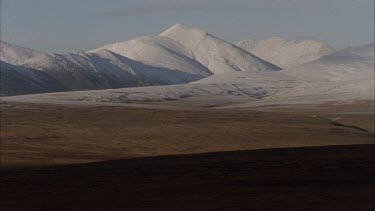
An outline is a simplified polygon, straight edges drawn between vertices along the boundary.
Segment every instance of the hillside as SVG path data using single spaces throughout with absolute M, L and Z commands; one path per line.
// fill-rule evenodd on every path
M 320 42 L 313 40 L 309 39 L 297 42 L 298 41 L 289 41 L 279 37 L 275 37 L 260 41 L 254 40 L 246 40 L 236 43 L 236 45 L 249 52 L 265 60 L 285 69 L 294 66 L 311 62 L 325 56 L 333 53 L 334 51 L 332 48 Z
M 55 53 L 41 54 L 28 60 L 21 65 L 13 65 L 3 62 L 1 66 L 2 79 L 1 84 L 1 95 L 10 95 L 64 91 L 90 90 L 116 88 L 140 86 L 162 85 L 186 83 L 203 78 L 205 76 L 165 68 L 152 66 L 136 61 L 130 59 L 107 50 L 98 50 L 100 51 L 90 53 L 80 52 L 77 54 L 57 54 Z
M 0 61 L 6 62 L 7 63 L 16 65 L 21 64 L 29 59 L 41 54 L 41 52 L 36 51 L 32 49 L 11 44 L 0 40 Z

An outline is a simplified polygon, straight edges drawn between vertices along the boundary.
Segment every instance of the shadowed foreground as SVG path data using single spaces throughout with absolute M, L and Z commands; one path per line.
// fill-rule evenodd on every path
M 12 170 L 3 171 L 2 180 L 1 207 L 5 210 L 374 210 L 374 145 L 349 145 L 347 146 L 337 146 L 257 150 L 253 151 L 221 152 L 215 153 L 139 158 L 55 167 L 49 167 L 34 169 Z

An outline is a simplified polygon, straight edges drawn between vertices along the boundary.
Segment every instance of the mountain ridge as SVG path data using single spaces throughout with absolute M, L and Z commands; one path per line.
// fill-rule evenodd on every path
M 214 36 L 203 30 L 189 27 L 181 24 L 176 24 L 163 32 L 159 35 L 139 37 L 128 41 L 106 45 L 90 51 L 64 54 L 38 52 L 34 54 L 18 55 L 12 58 L 21 58 L 13 64 L 1 60 L 1 71 L 3 78 L 1 82 L 1 95 L 10 95 L 64 91 L 70 91 L 110 89 L 145 86 L 187 84 L 180 87 L 186 87 L 186 91 L 175 90 L 168 98 L 178 98 L 179 94 L 190 96 L 189 91 L 198 87 L 200 91 L 196 91 L 206 96 L 211 93 L 217 96 L 226 92 L 233 100 L 237 96 L 247 96 L 251 99 L 262 99 L 281 89 L 288 87 L 294 87 L 293 83 L 299 83 L 306 81 L 308 87 L 312 81 L 322 83 L 361 79 L 369 81 L 365 78 L 373 75 L 368 71 L 373 65 L 373 44 L 357 48 L 352 48 L 322 56 L 318 59 L 282 70 L 278 67 L 235 45 Z M 316 41 L 308 40 L 298 42 L 294 41 L 288 41 L 278 37 L 274 37 L 265 42 L 272 47 L 263 49 L 273 52 L 273 48 L 282 49 L 283 46 L 300 45 L 323 46 Z M 293 58 L 299 58 L 312 51 L 304 49 L 304 51 L 295 51 L 298 55 Z M 169 88 L 155 87 L 156 92 L 162 96 L 157 90 L 163 90 L 168 93 Z M 246 42 L 257 45 L 258 41 L 250 41 Z M 147 99 L 147 97 L 137 96 L 138 99 Z M 14 45 L 8 45 L 12 48 L 19 49 Z M 354 86 L 352 81 L 350 86 Z M 275 51 L 279 53 L 284 51 Z
M 374 100 L 374 57 L 373 44 L 348 49 L 344 49 L 331 55 L 323 57 L 313 62 L 297 66 L 289 69 L 278 71 L 240 71 L 215 74 L 197 81 L 185 84 L 162 86 L 125 88 L 112 90 L 106 90 L 71 92 L 60 95 L 52 94 L 42 94 L 34 97 L 30 96 L 17 96 L 5 99 L 10 101 L 21 102 L 38 102 L 63 104 L 68 103 L 87 105 L 95 103 L 104 104 L 128 105 L 132 103 L 136 106 L 180 106 L 207 107 L 242 108 L 256 107 L 270 105 L 289 105 L 293 104 L 304 105 L 311 105 L 330 102 L 351 102 L 359 100 Z
M 266 61 L 261 59 L 246 51 L 230 43 L 216 37 L 203 30 L 188 27 L 182 24 L 176 24 L 160 34 L 160 36 L 172 38 L 184 46 L 192 51 L 196 59 L 215 74 L 218 73 L 238 71 L 276 71 L 282 69 Z
M 0 40 L 0 60 L 7 63 L 17 65 L 21 64 L 29 59 L 30 59 L 41 54 L 43 53 L 29 48 L 24 47 L 17 45 L 16 45 L 3 41 Z

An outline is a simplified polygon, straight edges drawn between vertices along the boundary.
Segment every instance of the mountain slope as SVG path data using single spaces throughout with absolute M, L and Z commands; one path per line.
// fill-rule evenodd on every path
M 249 52 L 263 59 L 281 67 L 285 69 L 294 66 L 310 62 L 318 59 L 324 56 L 332 54 L 334 50 L 328 46 L 324 44 L 314 40 L 304 40 L 300 42 L 292 41 L 288 41 L 279 37 L 275 37 L 265 40 L 255 41 L 257 40 L 246 40 L 238 42 L 236 45 Z
M 195 60 L 195 59 L 191 51 L 190 51 L 180 44 L 172 39 L 166 37 L 154 36 L 144 36 L 129 41 L 117 43 L 110 44 L 88 52 L 96 52 L 100 50 L 106 49 L 131 59 L 153 66 L 165 68 L 172 70 L 176 70 L 185 72 L 191 74 L 201 75 L 204 76 L 208 76 L 212 74 L 210 70 Z
M 115 87 L 119 84 L 114 79 L 117 77 L 109 77 L 110 73 L 102 73 L 95 70 L 95 67 L 89 59 L 75 54 L 68 54 L 64 55 L 51 53 L 49 54 L 43 54 L 32 59 L 27 62 L 23 65 L 28 68 L 36 69 L 47 74 L 51 76 L 62 83 L 69 91 L 76 90 L 94 89 L 103 88 L 111 88 L 107 85 L 110 84 Z M 126 79 L 131 75 L 124 72 L 123 76 Z M 123 80 L 124 84 L 129 81 L 124 81 Z
M 347 97 L 374 99 L 375 95 L 374 90 L 374 82 L 375 78 L 374 71 L 374 43 L 367 45 L 345 49 L 331 55 L 327 56 L 308 64 L 306 64 L 301 67 L 297 67 L 286 70 L 284 74 L 300 79 L 298 80 L 309 82 L 311 86 L 302 86 L 298 88 L 302 94 L 306 94 L 312 92 L 319 94 L 319 89 L 323 88 L 328 89 L 323 93 L 327 94 L 334 93 L 339 93 Z
M 114 53 L 107 50 L 101 50 L 94 53 L 64 54 L 65 55 L 55 54 L 44 54 L 34 58 L 25 63 L 25 67 L 37 69 L 47 73 L 58 80 L 71 90 L 99 89 L 149 85 L 172 84 L 185 83 L 202 78 L 201 76 L 170 70 L 163 68 L 149 66 L 129 59 Z
M 21 65 L 12 65 L 5 62 L 1 63 L 1 71 L 3 78 L 1 85 L 1 95 L 25 94 L 46 92 L 67 91 L 90 90 L 128 87 L 156 85 L 179 84 L 201 79 L 203 76 L 165 68 L 152 66 L 135 61 L 107 50 L 98 50 L 100 51 L 89 53 L 80 52 L 77 54 L 57 54 L 53 53 L 45 54 L 41 54 L 28 60 Z M 42 81 L 54 81 L 54 83 L 42 83 Z M 59 88 L 56 88 L 57 84 Z
M 0 60 L 10 64 L 14 64 L 17 65 L 22 63 L 36 56 L 41 54 L 41 52 L 36 51 L 32 49 L 19 46 L 15 45 L 2 41 L 0 41 Z
M 181 24 L 176 24 L 164 32 L 159 35 L 163 37 L 168 37 L 175 40 L 191 51 L 193 54 L 195 59 L 212 71 L 214 74 L 219 73 L 239 71 L 273 71 L 280 70 L 280 68 L 255 56 L 232 44 L 215 37 L 202 30 L 187 27 Z
M 14 95 L 34 93 L 57 92 L 66 90 L 66 88 L 58 81 L 52 77 L 45 73 L 30 68 L 26 68 L 10 64 L 0 61 L 1 71 L 1 86 L 0 92 L 1 96 L 6 95 Z
M 256 106 L 268 104 L 313 104 L 330 101 L 375 100 L 375 87 L 374 62 L 375 58 L 374 49 L 374 43 L 371 44 L 345 49 L 324 57 L 313 62 L 301 65 L 281 71 L 286 75 L 300 82 L 289 89 L 283 89 L 272 95 L 266 97 L 260 102 Z M 246 103 L 235 107 L 243 107 L 254 106 L 254 103 Z
M 285 70 L 285 73 L 294 77 L 298 78 L 302 80 L 311 81 L 326 81 L 330 82 L 341 81 L 351 81 L 355 80 L 364 79 L 374 80 L 374 43 L 366 45 L 344 49 L 333 54 L 329 55 L 310 63 L 295 67 Z
M 257 71 L 255 72 L 239 72 L 216 74 L 202 80 L 187 84 L 172 85 L 164 86 L 134 87 L 128 88 L 73 92 L 66 92 L 57 94 L 53 93 L 31 96 L 17 96 L 10 98 L 5 98 L 5 100 L 28 102 L 67 103 L 89 104 L 94 103 L 145 103 L 186 106 L 194 106 L 213 107 L 248 102 L 254 102 L 271 95 L 280 90 L 293 86 L 298 82 L 278 71 L 277 72 L 263 71 Z

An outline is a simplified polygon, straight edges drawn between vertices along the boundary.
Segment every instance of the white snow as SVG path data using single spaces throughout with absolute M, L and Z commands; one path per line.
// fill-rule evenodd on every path
M 184 46 L 192 52 L 195 59 L 212 71 L 215 74 L 220 73 L 240 71 L 273 71 L 280 70 L 280 68 L 255 56 L 248 52 L 230 43 L 213 36 L 202 30 L 188 27 L 181 24 L 176 24 L 159 35 L 161 36 L 172 38 Z
M 41 54 L 41 52 L 36 51 L 32 49 L 19 46 L 15 45 L 2 41 L 0 41 L 0 60 L 10 64 L 14 64 L 16 65 L 21 64 L 26 61 L 36 56 Z
M 27 61 L 24 65 L 25 67 L 42 71 L 47 73 L 57 79 L 70 90 L 100 89 L 107 88 L 116 88 L 129 86 L 150 85 L 187 83 L 204 77 L 179 71 L 151 66 L 132 60 L 104 49 L 89 53 L 80 52 L 79 54 L 57 54 L 53 53 L 40 55 Z
M 43 82 L 41 87 L 37 87 L 40 92 L 50 85 L 55 84 L 54 90 L 74 90 L 103 89 L 105 90 L 66 92 L 8 97 L 1 97 L 4 101 L 91 104 L 95 103 L 144 104 L 215 107 L 248 107 L 273 104 L 312 104 L 330 101 L 374 100 L 374 44 L 351 48 L 332 53 L 330 49 L 320 45 L 314 41 L 292 42 L 274 38 L 263 49 L 266 55 L 274 55 L 293 67 L 282 70 L 271 64 L 234 45 L 213 36 L 204 31 L 177 24 L 160 35 L 142 37 L 125 42 L 112 44 L 91 51 L 74 54 L 39 54 L 18 66 L 8 64 L 2 65 L 2 72 L 10 86 L 5 88 L 14 92 L 20 85 L 24 94 L 26 90 L 34 87 L 35 83 Z M 295 66 L 297 64 L 306 62 L 316 56 L 322 57 L 312 62 Z M 29 79 L 32 84 L 20 84 Z M 284 51 L 287 57 L 281 56 Z
M 334 51 L 332 48 L 320 42 L 313 40 L 309 39 L 298 42 L 296 41 L 289 41 L 279 37 L 273 37 L 268 39 L 259 41 L 250 39 L 238 42 L 236 45 L 253 54 L 280 67 L 284 68 L 288 68 L 294 66 L 311 62 L 320 58 L 324 56 L 332 54 Z
M 101 47 L 97 49 L 88 52 L 96 52 L 103 49 L 106 49 L 131 59 L 153 66 L 166 68 L 172 70 L 178 70 L 183 72 L 205 76 L 208 76 L 212 74 L 210 70 L 195 60 L 194 56 L 191 51 L 190 51 L 180 44 L 172 39 L 167 37 L 153 36 L 144 36 L 125 42 L 115 43 Z
M 176 24 L 158 36 L 146 36 L 137 38 L 129 41 L 110 44 L 88 52 L 95 52 L 102 49 L 106 49 L 127 57 L 131 59 L 145 63 L 154 66 L 183 71 L 189 73 L 205 76 L 218 73 L 241 71 L 272 71 L 281 69 L 274 65 L 260 59 L 232 44 L 215 37 L 202 30 L 191 28 L 180 24 Z
M 345 49 L 307 64 L 302 65 L 281 71 L 282 73 L 299 81 L 293 88 L 283 90 L 265 98 L 257 104 L 251 103 L 245 103 L 241 105 L 237 105 L 234 107 L 246 107 L 258 105 L 273 104 L 313 104 L 330 101 L 375 100 L 374 52 L 374 43 L 353 48 Z
M 81 52 L 77 54 L 57 54 L 55 53 L 41 54 L 29 59 L 20 65 L 12 65 L 2 61 L 1 69 L 2 77 L 7 80 L 2 80 L 1 87 L 1 95 L 8 95 L 45 92 L 85 90 L 142 86 L 156 85 L 177 84 L 185 83 L 201 79 L 202 75 L 188 73 L 177 70 L 151 66 L 125 57 L 104 49 L 89 53 Z M 43 81 L 48 83 L 42 83 L 37 81 Z

